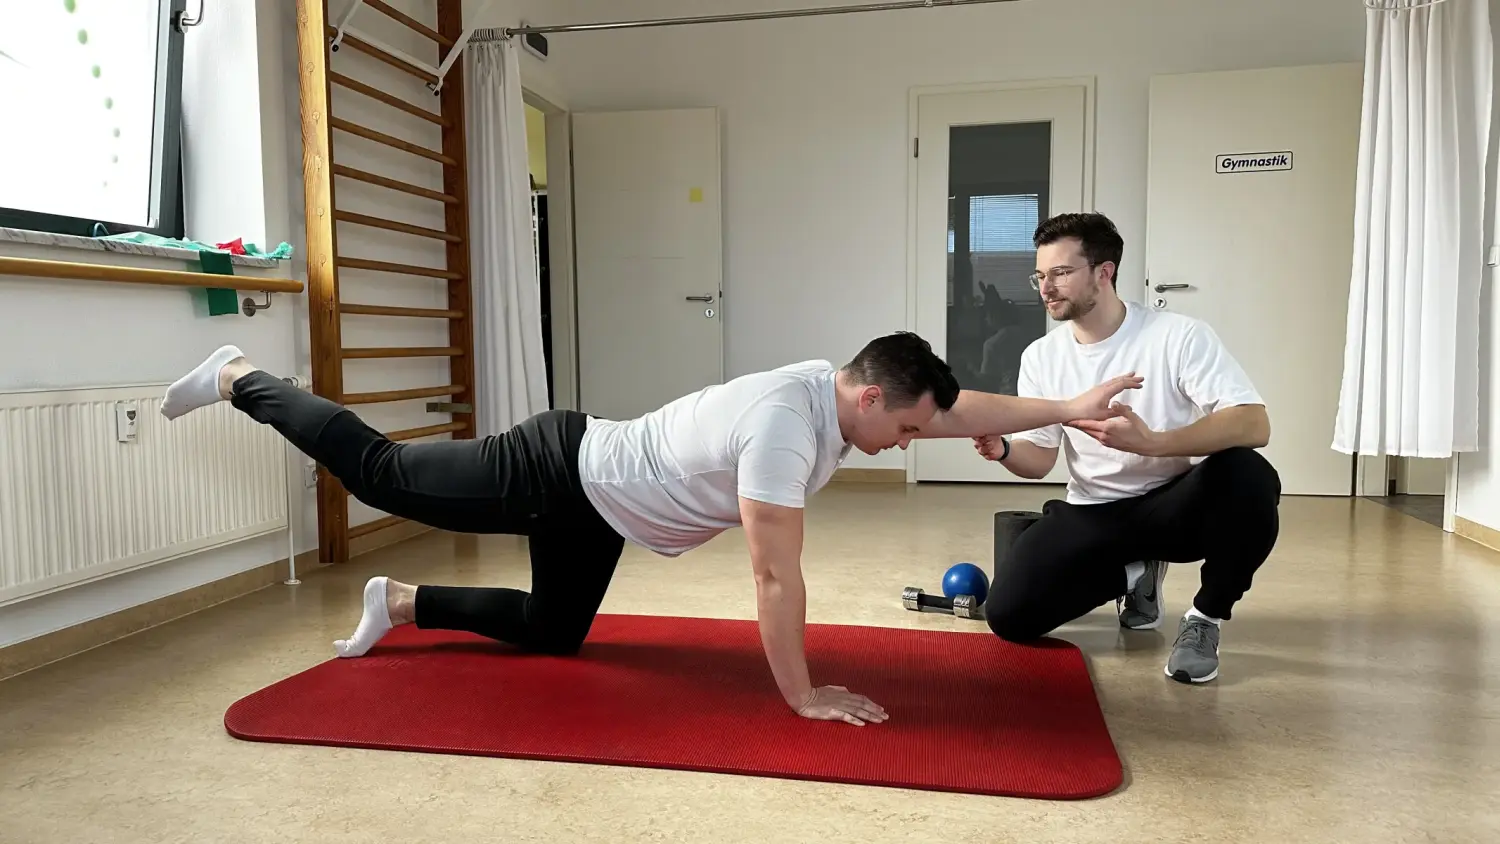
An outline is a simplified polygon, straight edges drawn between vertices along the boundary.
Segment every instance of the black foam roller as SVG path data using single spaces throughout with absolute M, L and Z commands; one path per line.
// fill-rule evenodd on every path
M 1042 517 L 1042 513 L 1031 511 L 998 511 L 994 517 L 994 553 L 993 560 L 995 577 L 1008 560 L 1011 548 L 1023 532 Z

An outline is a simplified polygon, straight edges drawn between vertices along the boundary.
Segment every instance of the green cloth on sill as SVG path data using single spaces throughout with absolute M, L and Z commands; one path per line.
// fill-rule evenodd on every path
M 239 312 L 236 289 L 232 289 L 207 287 L 206 292 L 209 316 L 235 314 Z M 200 268 L 203 273 L 230 276 L 234 275 L 229 253 L 216 251 L 200 251 L 199 256 Z
M 197 241 L 168 238 L 144 232 L 130 232 L 100 237 L 96 239 L 137 243 L 142 245 L 193 250 L 198 252 L 229 254 L 228 250 L 219 249 L 215 245 Z M 288 243 L 282 242 L 272 252 L 265 252 L 253 243 L 243 244 L 247 257 L 283 260 L 291 257 L 294 248 Z

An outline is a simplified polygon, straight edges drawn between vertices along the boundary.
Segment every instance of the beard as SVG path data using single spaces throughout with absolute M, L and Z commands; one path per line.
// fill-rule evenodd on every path
M 1060 298 L 1046 301 L 1049 315 L 1056 321 L 1073 321 L 1083 318 L 1093 311 L 1097 305 L 1097 287 L 1075 298 Z
M 1093 298 L 1085 301 L 1063 300 L 1055 300 L 1048 305 L 1060 304 L 1060 308 L 1054 313 L 1049 306 L 1049 315 L 1055 320 L 1060 322 L 1077 320 L 1085 316 L 1093 310 L 1097 303 Z

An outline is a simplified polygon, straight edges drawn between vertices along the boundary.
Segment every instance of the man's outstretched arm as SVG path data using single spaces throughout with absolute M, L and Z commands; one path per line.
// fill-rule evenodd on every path
M 803 541 L 803 510 L 740 497 L 740 510 L 748 541 L 757 594 L 757 612 L 763 645 L 775 681 L 788 705 L 804 717 L 825 720 L 842 720 L 856 725 L 887 720 L 885 711 L 867 698 L 837 686 L 813 687 L 805 656 L 805 628 L 806 594 L 800 564 Z
M 1115 397 L 1125 390 L 1138 389 L 1144 380 L 1131 373 L 1109 380 L 1078 396 L 1068 399 L 1051 399 L 1022 397 L 968 390 L 962 390 L 952 409 L 939 414 L 915 436 L 928 439 L 945 438 L 975 438 L 1026 431 L 1079 420 L 1106 420 L 1119 414 L 1112 407 Z

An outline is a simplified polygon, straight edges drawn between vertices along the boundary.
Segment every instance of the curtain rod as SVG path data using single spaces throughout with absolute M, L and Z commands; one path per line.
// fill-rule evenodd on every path
M 514 35 L 539 34 L 628 29 L 682 25 L 749 21 L 879 11 L 910 10 L 936 7 L 961 6 L 1008 2 L 1019 2 L 1019 0 L 907 0 L 903 2 L 893 2 L 775 11 L 666 19 L 608 22 L 590 24 L 515 27 L 499 30 L 500 37 L 508 38 Z

